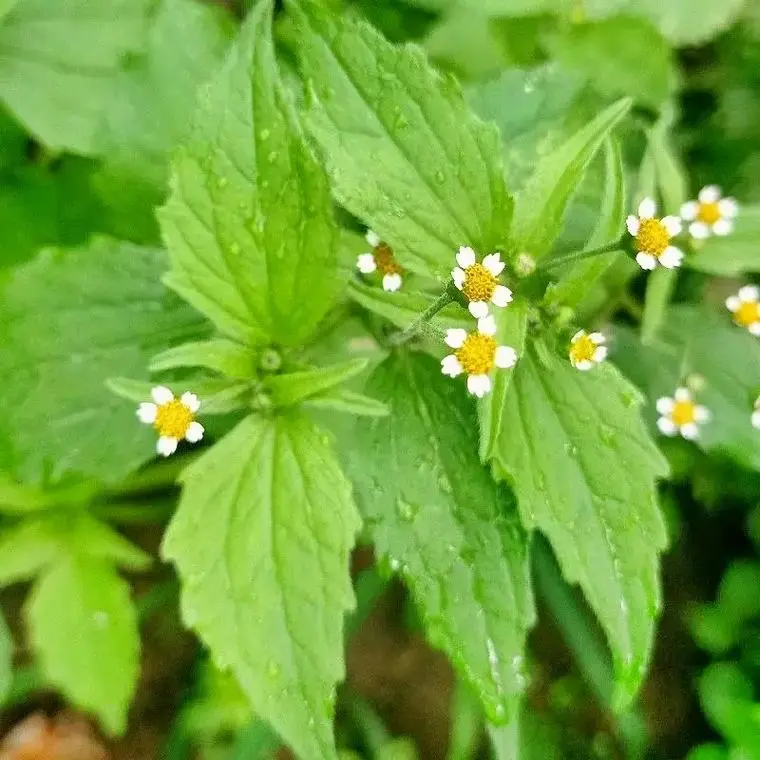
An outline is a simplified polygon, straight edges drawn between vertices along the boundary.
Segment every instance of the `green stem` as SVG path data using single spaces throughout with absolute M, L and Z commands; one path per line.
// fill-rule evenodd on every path
M 620 249 L 624 241 L 624 237 L 597 248 L 575 251 L 552 258 L 544 262 L 538 264 L 537 271 L 549 271 L 566 265 L 614 251 Z
M 407 342 L 423 329 L 432 318 L 435 315 L 448 305 L 456 301 L 458 296 L 458 292 L 452 282 L 447 287 L 433 303 L 413 322 L 404 330 L 390 337 L 389 342 L 391 346 L 400 346 Z

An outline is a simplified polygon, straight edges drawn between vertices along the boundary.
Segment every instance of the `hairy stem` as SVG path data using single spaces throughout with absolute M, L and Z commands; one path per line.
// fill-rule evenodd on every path
M 538 264 L 537 271 L 549 271 L 579 261 L 597 256 L 617 250 L 621 248 L 625 239 L 623 237 L 608 244 L 596 248 L 570 252 L 550 259 L 544 262 Z
M 449 284 L 434 302 L 413 322 L 404 330 L 390 337 L 389 342 L 391 346 L 400 346 L 407 342 L 421 332 L 435 315 L 448 305 L 456 301 L 458 292 L 452 282 Z

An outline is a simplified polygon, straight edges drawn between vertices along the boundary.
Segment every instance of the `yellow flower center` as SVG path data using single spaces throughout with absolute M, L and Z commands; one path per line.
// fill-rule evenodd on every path
M 585 361 L 593 361 L 597 346 L 588 335 L 582 335 L 572 342 L 570 349 L 570 357 L 572 362 L 576 364 Z
M 466 275 L 462 290 L 469 301 L 490 301 L 498 284 L 497 278 L 492 275 L 487 268 L 480 263 L 476 263 L 465 270 Z
M 696 405 L 690 400 L 685 401 L 676 401 L 670 415 L 672 422 L 679 426 L 681 426 L 695 422 L 696 416 Z
M 638 251 L 652 254 L 656 256 L 660 256 L 668 246 L 670 242 L 670 236 L 666 228 L 659 219 L 641 219 L 639 231 L 636 237 L 636 247 Z
M 748 327 L 754 323 L 760 321 L 760 302 L 750 301 L 746 301 L 741 303 L 741 304 L 733 316 L 736 323 L 744 327 Z
M 700 203 L 697 215 L 698 220 L 707 224 L 713 224 L 721 219 L 721 213 L 717 202 L 712 202 L 710 203 Z
M 463 368 L 468 375 L 475 375 L 488 374 L 493 367 L 497 345 L 494 337 L 479 333 L 473 333 L 468 335 L 463 345 L 457 350 L 455 354 Z
M 392 249 L 385 243 L 381 242 L 373 249 L 373 254 L 377 268 L 381 274 L 385 275 L 392 274 L 400 274 L 404 271 L 395 259 Z
M 194 420 L 194 414 L 178 399 L 174 399 L 168 403 L 158 406 L 154 426 L 160 435 L 173 438 L 182 439 L 185 435 L 189 427 Z

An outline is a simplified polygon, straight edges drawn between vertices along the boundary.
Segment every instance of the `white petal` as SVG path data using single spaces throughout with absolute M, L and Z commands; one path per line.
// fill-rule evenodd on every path
M 513 294 L 511 290 L 505 286 L 499 284 L 495 289 L 491 299 L 493 304 L 499 307 L 506 307 L 513 299 Z
M 488 316 L 489 312 L 488 304 L 484 301 L 474 301 L 469 303 L 468 309 L 472 316 L 476 319 L 480 319 Z
M 574 342 L 585 335 L 586 335 L 586 331 L 582 329 L 576 332 L 573 336 L 570 342 Z
M 462 290 L 464 283 L 466 279 L 466 273 L 459 267 L 455 267 L 451 273 L 452 279 L 457 289 Z
M 160 436 L 157 442 L 156 449 L 158 453 L 166 457 L 167 457 L 175 452 L 178 446 L 178 439 L 166 436 Z
M 376 270 L 376 263 L 374 255 L 371 253 L 362 253 L 357 258 L 357 269 L 364 274 L 370 274 Z
M 695 201 L 688 201 L 681 206 L 680 213 L 681 218 L 688 221 L 691 221 L 695 219 L 698 213 L 699 209 L 699 203 Z
M 644 198 L 639 205 L 638 210 L 638 215 L 640 219 L 654 218 L 657 208 L 655 201 L 651 198 Z
M 635 237 L 638 233 L 640 228 L 640 222 L 639 218 L 633 215 L 629 215 L 626 220 L 626 226 L 628 231 L 631 235 Z
M 200 407 L 200 402 L 197 396 L 191 392 L 187 392 L 182 394 L 181 401 L 185 407 L 189 409 L 192 413 L 196 413 Z
M 690 391 L 684 387 L 680 387 L 675 390 L 674 396 L 675 400 L 679 402 L 683 402 L 690 401 L 692 397 Z
M 454 378 L 458 376 L 463 372 L 463 368 L 459 360 L 455 355 L 452 354 L 445 357 L 444 358 L 441 363 L 441 370 L 444 375 Z
M 196 422 L 192 422 L 189 426 L 185 434 L 185 438 L 188 442 L 195 443 L 199 441 L 203 438 L 204 432 L 204 428 L 200 423 Z
M 760 320 L 755 322 L 751 323 L 748 327 L 749 332 L 754 336 L 760 336 Z
M 505 263 L 501 261 L 499 252 L 495 252 L 485 256 L 482 262 L 483 266 L 495 277 L 497 277 L 501 274 L 505 267 Z
M 657 421 L 657 426 L 661 433 L 667 436 L 674 436 L 678 432 L 678 428 L 669 418 L 665 417 L 660 417 Z
M 656 408 L 657 412 L 661 415 L 669 415 L 672 411 L 675 404 L 673 399 L 668 397 L 662 397 L 657 400 L 656 404 Z
M 600 332 L 592 332 L 589 336 L 592 342 L 597 345 L 601 345 L 605 343 L 606 339 L 604 335 Z
M 145 402 L 139 405 L 137 412 L 138 419 L 143 423 L 147 424 L 151 424 L 156 420 L 157 407 L 155 403 Z
M 467 269 L 476 263 L 476 256 L 474 250 L 469 247 L 460 247 L 456 257 L 457 262 L 462 269 Z
M 467 330 L 460 328 L 451 328 L 446 331 L 445 342 L 449 347 L 456 349 L 460 348 L 464 343 L 467 337 Z
M 676 268 L 680 266 L 683 260 L 683 254 L 681 250 L 673 246 L 668 246 L 659 258 L 659 263 L 664 267 L 670 269 Z
M 689 226 L 689 234 L 696 239 L 705 239 L 709 237 L 710 233 L 710 226 L 703 222 L 699 221 L 694 221 Z
M 705 406 L 697 405 L 694 410 L 695 420 L 699 423 L 703 423 L 708 422 L 711 418 L 711 413 L 709 409 Z
M 699 193 L 698 198 L 701 203 L 714 203 L 718 201 L 720 197 L 720 188 L 714 185 L 710 185 L 703 188 Z
M 479 333 L 491 336 L 496 335 L 497 327 L 493 315 L 489 315 L 478 319 L 477 325 Z
M 586 359 L 576 362 L 572 362 L 575 368 L 581 371 L 587 371 L 593 368 L 594 364 L 592 361 Z
M 682 425 L 680 429 L 680 433 L 682 437 L 688 440 L 693 440 L 699 438 L 699 429 L 697 424 L 692 422 Z
M 725 304 L 728 310 L 732 312 L 736 312 L 740 308 L 742 301 L 738 295 L 733 295 L 726 298 Z
M 374 248 L 378 246 L 381 242 L 381 240 L 375 232 L 371 230 L 367 230 L 365 237 L 368 244 Z
M 722 217 L 727 218 L 732 218 L 737 216 L 739 211 L 739 206 L 735 199 L 730 197 L 728 198 L 724 198 L 718 202 L 718 206 Z
M 737 293 L 742 302 L 756 302 L 760 300 L 760 287 L 755 285 L 745 285 Z
M 467 387 L 469 392 L 479 398 L 481 398 L 491 391 L 491 382 L 488 375 L 470 375 L 467 380 Z
M 383 289 L 388 292 L 394 292 L 399 290 L 402 284 L 402 279 L 401 275 L 397 273 L 384 275 L 382 283 L 383 285 Z
M 170 389 L 164 386 L 157 386 L 152 389 L 151 394 L 154 401 L 160 406 L 168 403 L 174 400 L 174 394 Z
M 674 237 L 680 234 L 682 229 L 682 223 L 679 217 L 670 215 L 662 218 L 661 222 L 667 231 L 670 237 Z
M 517 353 L 512 347 L 506 346 L 499 346 L 496 350 L 494 358 L 494 362 L 497 367 L 503 369 L 507 369 L 513 367 L 517 361 Z
M 760 429 L 760 408 L 759 410 L 754 411 L 751 417 L 752 424 L 755 428 Z
M 720 236 L 726 236 L 732 233 L 734 228 L 734 223 L 729 219 L 720 219 L 713 224 L 712 228 L 713 234 Z
M 657 265 L 657 258 L 651 254 L 642 252 L 641 252 L 636 255 L 636 260 L 640 267 L 644 270 L 654 270 Z
M 603 362 L 607 358 L 608 352 L 608 348 L 605 346 L 600 346 L 594 351 L 593 358 L 594 362 L 599 363 Z

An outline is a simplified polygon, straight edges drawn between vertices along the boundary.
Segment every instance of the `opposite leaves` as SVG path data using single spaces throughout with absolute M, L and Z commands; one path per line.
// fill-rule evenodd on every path
M 183 474 L 184 487 L 179 509 L 166 534 L 162 553 L 176 564 L 183 583 L 182 604 L 185 621 L 199 632 L 222 668 L 230 669 L 248 696 L 255 713 L 268 721 L 301 758 L 336 760 L 332 731 L 334 686 L 343 676 L 343 613 L 354 605 L 347 563 L 360 521 L 346 481 L 324 436 L 305 417 L 296 414 L 269 419 L 248 417 Z

